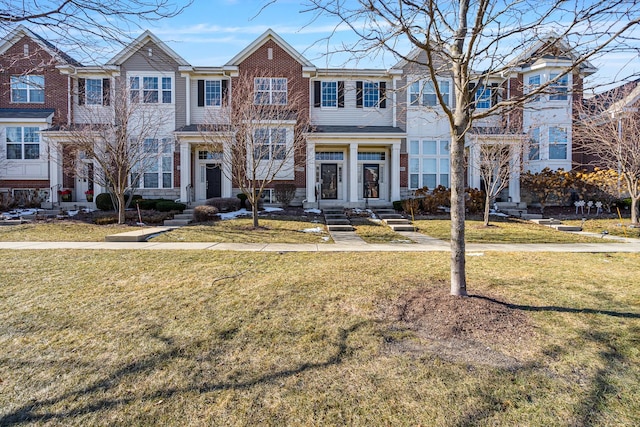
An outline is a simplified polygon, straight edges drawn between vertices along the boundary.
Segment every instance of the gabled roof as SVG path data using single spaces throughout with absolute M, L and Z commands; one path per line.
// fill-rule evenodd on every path
M 617 87 L 598 94 L 591 98 L 584 99 L 584 104 L 590 107 L 592 111 L 600 108 L 600 112 L 605 112 L 612 117 L 617 115 L 630 109 L 635 109 L 640 99 L 640 78 L 623 84 Z
M 226 65 L 229 66 L 237 66 L 245 60 L 249 56 L 252 54 L 268 41 L 272 40 L 277 44 L 304 67 L 310 67 L 315 68 L 315 66 L 305 58 L 283 39 L 270 28 L 229 61 Z
M 107 62 L 108 65 L 119 65 L 123 63 L 142 48 L 146 44 L 150 41 L 160 48 L 180 66 L 186 66 L 190 64 L 156 36 L 148 30 L 145 30 L 142 34 Z
M 83 65 L 66 53 L 56 47 L 50 42 L 39 35 L 33 32 L 23 25 L 19 25 L 4 38 L 0 44 L 0 55 L 5 53 L 10 48 L 18 42 L 25 36 L 31 39 L 56 60 L 60 64 L 69 64 L 77 66 Z
M 533 58 L 535 62 L 546 59 L 553 60 L 551 59 L 570 61 L 576 61 L 580 56 L 569 44 L 567 41 L 554 32 L 550 32 L 538 39 L 539 40 L 510 62 L 515 66 L 521 66 L 529 64 Z M 535 57 L 538 52 L 550 44 L 560 51 L 563 55 L 554 55 L 548 53 Z M 588 61 L 584 61 L 580 66 L 580 71 L 586 74 L 593 74 L 598 70 Z

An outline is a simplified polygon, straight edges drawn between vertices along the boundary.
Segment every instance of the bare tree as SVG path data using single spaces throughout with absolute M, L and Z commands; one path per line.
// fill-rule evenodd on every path
M 148 22 L 176 16 L 192 3 L 192 0 L 179 1 L 163 0 L 112 0 L 107 2 L 99 0 L 0 0 L 0 36 L 7 34 L 19 24 L 24 24 L 46 37 L 46 40 L 64 49 L 81 49 L 92 58 L 104 41 L 125 45 L 131 41 L 131 34 L 139 30 L 141 22 Z
M 632 201 L 631 212 L 631 223 L 638 224 L 638 201 L 640 197 L 640 111 L 638 107 L 640 96 L 640 87 L 635 81 L 634 84 L 628 84 L 585 101 L 580 111 L 580 122 L 575 131 L 575 137 L 579 143 L 579 150 L 591 158 L 590 166 L 598 166 L 602 168 L 617 171 Z
M 490 212 L 491 207 L 503 189 L 508 187 L 510 178 L 521 171 L 523 162 L 524 144 L 521 142 L 522 138 L 506 141 L 483 141 L 477 137 L 469 144 L 472 151 L 470 158 L 470 168 L 478 174 L 484 185 L 485 199 L 485 205 L 483 218 L 484 226 L 489 226 Z
M 540 2 L 527 1 L 503 2 L 492 0 L 421 1 L 401 0 L 391 2 L 383 0 L 307 0 L 308 10 L 316 14 L 337 17 L 341 24 L 348 25 L 360 38 L 351 49 L 353 55 L 370 54 L 374 50 L 385 50 L 411 63 L 416 63 L 416 58 L 408 56 L 402 41 L 407 40 L 412 47 L 424 52 L 426 60 L 419 64 L 427 70 L 426 77 L 435 83 L 441 74 L 452 75 L 454 104 L 447 104 L 438 85 L 434 85 L 438 102 L 449 124 L 451 139 L 451 295 L 466 295 L 464 217 L 465 139 L 473 124 L 478 120 L 518 106 L 548 90 L 568 74 L 584 65 L 597 54 L 612 50 L 631 49 L 635 39 L 626 36 L 640 21 L 640 10 L 635 1 L 619 0 L 585 3 L 580 0 Z M 476 110 L 470 85 L 481 85 L 493 77 L 508 76 L 519 64 L 510 57 L 515 52 L 523 52 L 536 44 L 539 48 L 526 59 L 532 63 L 546 55 L 571 58 L 571 65 L 559 64 L 557 76 L 520 94 L 505 98 L 486 109 Z M 540 29 L 557 31 L 543 39 L 537 34 Z M 564 51 L 568 39 L 577 48 L 572 51 Z
M 173 150 L 173 142 L 170 131 L 163 130 L 168 119 L 161 109 L 139 102 L 132 102 L 125 84 L 120 82 L 118 91 L 113 91 L 109 105 L 93 106 L 86 108 L 80 116 L 80 124 L 69 125 L 60 132 L 51 133 L 50 139 L 57 145 L 51 148 L 59 151 L 58 159 L 67 173 L 88 179 L 105 188 L 110 192 L 118 213 L 118 223 L 125 223 L 126 193 L 132 193 L 138 187 L 140 180 L 146 179 L 145 174 L 157 175 L 161 167 L 160 162 L 163 154 Z M 87 175 L 86 162 L 93 164 L 93 176 Z
M 221 169 L 225 175 L 246 196 L 252 207 L 253 227 L 259 227 L 258 204 L 268 186 L 275 181 L 293 181 L 295 177 L 295 165 L 306 163 L 306 136 L 309 126 L 308 104 L 304 95 L 307 88 L 296 88 L 293 84 L 270 80 L 271 85 L 285 84 L 268 94 L 261 92 L 261 85 L 272 78 L 266 73 L 256 75 L 242 74 L 233 80 L 231 103 L 219 109 L 212 109 L 204 124 L 200 125 L 201 134 L 212 151 L 224 151 L 225 166 Z

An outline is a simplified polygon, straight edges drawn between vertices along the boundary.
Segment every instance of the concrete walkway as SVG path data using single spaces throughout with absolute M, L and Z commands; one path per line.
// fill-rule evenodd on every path
M 298 251 L 307 252 L 446 252 L 450 250 L 449 243 L 416 233 L 420 236 L 408 235 L 412 232 L 402 232 L 405 236 L 418 242 L 413 243 L 369 244 L 359 241 L 335 243 L 317 244 L 252 243 L 235 243 L 195 242 L 191 243 L 179 242 L 102 242 L 0 242 L 0 249 L 27 250 L 85 249 L 94 250 L 207 250 L 230 251 L 273 252 L 294 252 Z M 466 248 L 467 253 L 479 253 L 496 251 L 501 252 L 558 252 L 565 253 L 569 252 L 596 253 L 640 253 L 640 239 L 615 238 L 622 243 L 605 242 L 606 236 L 601 243 L 545 244 L 515 244 L 467 243 Z

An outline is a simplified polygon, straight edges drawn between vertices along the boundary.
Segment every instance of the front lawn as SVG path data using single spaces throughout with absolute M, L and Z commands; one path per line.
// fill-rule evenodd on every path
M 472 243 L 594 243 L 611 242 L 600 238 L 584 236 L 566 232 L 561 232 L 546 226 L 542 226 L 528 221 L 513 219 L 492 219 L 489 227 L 484 227 L 482 220 L 467 220 L 465 222 L 465 237 L 467 242 Z M 450 219 L 429 219 L 427 220 L 417 220 L 413 222 L 419 232 L 432 237 L 444 240 L 450 240 Z
M 591 425 L 631 426 L 640 424 L 640 345 L 640 254 L 488 253 L 468 259 L 469 290 L 476 296 L 462 299 L 443 297 L 449 275 L 449 253 L 254 253 L 195 251 L 1 251 L 3 266 L 0 275 L 0 425 L 344 425 L 367 426 L 410 425 L 502 425 L 506 426 Z
M 124 225 L 100 225 L 92 224 L 80 221 L 66 220 L 59 221 L 55 220 L 50 222 L 38 222 L 16 225 L 0 226 L 0 241 L 20 241 L 24 242 L 29 241 L 35 242 L 62 241 L 71 241 L 92 242 L 103 241 L 107 235 L 121 233 L 140 229 L 140 227 L 135 227 Z
M 564 221 L 565 223 L 573 225 L 582 225 L 584 231 L 596 233 L 601 233 L 605 230 L 608 234 L 623 237 L 636 238 L 640 238 L 640 228 L 630 228 L 630 219 L 625 217 L 622 221 L 618 218 L 615 219 L 611 218 L 589 218 L 584 221 L 580 220 L 576 220 Z

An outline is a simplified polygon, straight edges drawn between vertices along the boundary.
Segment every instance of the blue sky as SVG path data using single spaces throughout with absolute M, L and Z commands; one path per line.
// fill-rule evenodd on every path
M 267 0 L 195 0 L 180 16 L 156 22 L 143 22 L 142 28 L 150 30 L 190 63 L 196 65 L 220 66 L 227 62 L 270 27 L 298 51 L 318 67 L 333 67 L 388 68 L 398 61 L 389 54 L 361 59 L 356 62 L 346 54 L 327 54 L 339 50 L 342 43 L 351 44 L 357 39 L 347 26 L 337 26 L 337 20 L 326 18 L 315 20 L 312 13 L 303 13 L 303 0 L 278 0 L 274 2 Z M 627 52 L 609 55 L 591 62 L 601 70 L 591 78 L 591 82 L 605 83 L 614 78 L 619 80 L 635 72 L 640 72 L 640 59 L 637 54 Z M 408 53 L 412 47 L 402 39 L 399 50 Z M 178 5 L 182 0 L 174 0 Z M 131 37 L 139 36 L 140 31 Z

